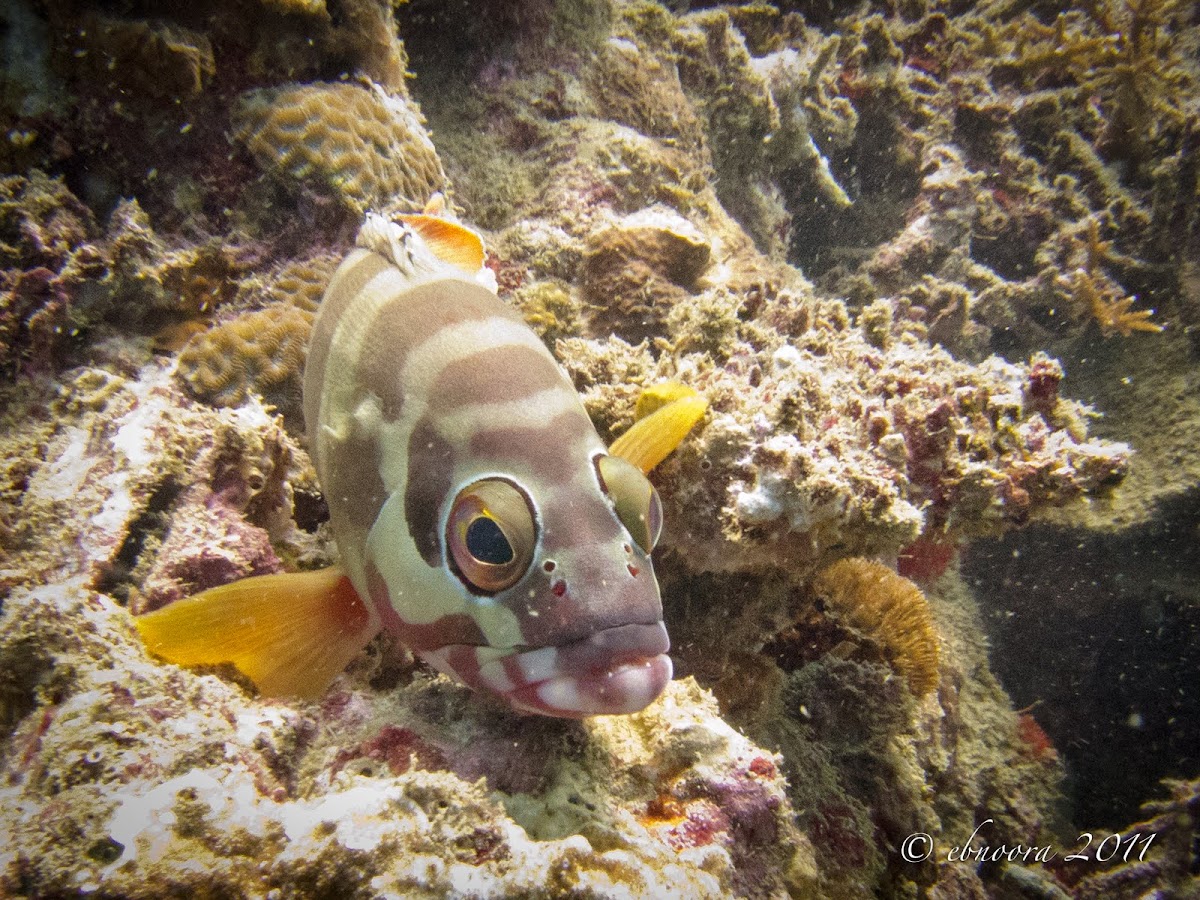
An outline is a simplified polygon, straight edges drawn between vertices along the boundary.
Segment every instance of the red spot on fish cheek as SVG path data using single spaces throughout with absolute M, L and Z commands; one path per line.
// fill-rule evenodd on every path
M 567 583 L 563 580 L 556 580 L 552 583 L 551 590 L 552 594 L 557 597 L 563 597 L 567 592 Z
M 640 571 L 637 567 L 630 563 L 627 563 L 627 569 L 632 577 L 637 577 Z

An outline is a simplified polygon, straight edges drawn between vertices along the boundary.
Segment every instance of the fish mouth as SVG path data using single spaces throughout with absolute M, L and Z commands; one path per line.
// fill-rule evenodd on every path
M 471 654 L 478 661 L 475 673 L 440 666 L 438 658 L 448 649 L 425 655 L 432 664 L 473 686 L 499 696 L 517 710 L 545 715 L 571 718 L 635 713 L 646 707 L 661 694 L 671 679 L 673 668 L 667 653 L 670 645 L 665 627 L 661 622 L 650 625 L 623 625 L 597 631 L 583 639 L 568 644 L 531 649 L 515 648 L 483 660 L 478 653 Z

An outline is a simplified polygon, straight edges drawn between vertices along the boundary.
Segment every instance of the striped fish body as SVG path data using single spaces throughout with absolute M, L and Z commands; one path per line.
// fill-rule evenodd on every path
M 659 694 L 672 676 L 661 603 L 649 555 L 661 521 L 657 496 L 636 466 L 607 453 L 571 384 L 538 338 L 477 275 L 452 263 L 411 225 L 369 216 L 355 249 L 334 274 L 317 317 L 305 373 L 304 400 L 310 450 L 326 497 L 343 569 L 366 606 L 371 631 L 385 627 L 431 665 L 476 689 L 493 693 L 520 710 L 570 717 L 639 711 Z

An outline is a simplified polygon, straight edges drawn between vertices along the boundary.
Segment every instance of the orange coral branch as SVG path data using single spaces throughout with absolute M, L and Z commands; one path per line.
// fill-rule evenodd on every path
M 1105 296 L 1097 286 L 1094 278 L 1087 272 L 1081 269 L 1075 272 L 1072 286 L 1077 297 L 1087 304 L 1105 336 L 1110 336 L 1118 333 L 1128 338 L 1134 331 L 1149 332 L 1163 332 L 1163 326 L 1150 320 L 1154 310 L 1131 310 L 1136 297 L 1130 296 L 1121 298 Z

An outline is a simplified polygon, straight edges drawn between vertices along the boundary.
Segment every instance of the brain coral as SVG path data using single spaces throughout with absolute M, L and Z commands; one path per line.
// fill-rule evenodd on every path
M 298 396 L 307 342 L 311 331 L 314 314 L 291 304 L 279 303 L 262 310 L 243 313 L 227 322 L 191 339 L 180 355 L 178 375 L 194 395 L 219 406 L 235 406 L 244 402 L 251 390 L 275 400 Z
M 249 91 L 241 97 L 234 114 L 234 138 L 246 146 L 262 166 L 320 186 L 357 214 L 402 198 L 418 206 L 445 186 L 446 177 L 434 147 L 423 127 L 423 118 L 411 103 L 389 94 L 374 84 L 315 83 Z
M 326 287 L 334 271 L 341 262 L 341 255 L 322 252 L 312 256 L 289 260 L 264 277 L 248 278 L 243 280 L 238 289 L 238 299 L 253 305 L 263 305 L 277 301 L 290 304 L 308 312 L 315 313 L 319 306 Z

